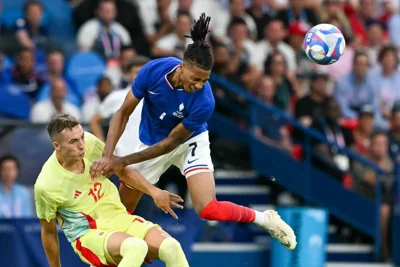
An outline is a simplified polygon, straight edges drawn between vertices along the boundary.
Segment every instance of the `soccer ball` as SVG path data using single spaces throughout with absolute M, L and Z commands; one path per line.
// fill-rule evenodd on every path
M 321 65 L 327 65 L 335 63 L 343 55 L 345 48 L 345 40 L 343 35 L 339 29 L 333 25 L 329 24 L 320 24 L 311 28 L 307 33 L 304 39 L 303 47 L 308 58 L 314 62 Z

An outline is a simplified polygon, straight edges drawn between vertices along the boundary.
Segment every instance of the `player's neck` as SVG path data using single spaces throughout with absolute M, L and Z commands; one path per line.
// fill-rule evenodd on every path
M 85 169 L 85 165 L 83 159 L 78 159 L 80 160 L 74 159 L 69 159 L 65 157 L 59 153 L 56 152 L 56 157 L 61 166 L 68 171 L 78 174 L 80 174 L 84 173 Z
M 176 70 L 167 76 L 167 78 L 173 87 L 173 88 L 177 88 L 182 87 L 182 83 L 180 77 L 180 71 L 179 73 L 177 68 Z

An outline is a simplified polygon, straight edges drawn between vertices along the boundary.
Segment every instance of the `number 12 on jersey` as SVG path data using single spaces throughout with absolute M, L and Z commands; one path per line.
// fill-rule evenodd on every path
M 102 184 L 100 182 L 96 182 L 90 190 L 88 194 L 89 195 L 90 195 L 94 198 L 95 202 L 96 202 L 102 198 L 105 192 L 101 193 Z

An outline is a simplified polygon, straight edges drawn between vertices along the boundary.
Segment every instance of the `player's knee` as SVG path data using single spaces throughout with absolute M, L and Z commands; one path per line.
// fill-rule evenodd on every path
M 120 252 L 121 256 L 123 257 L 129 254 L 134 253 L 137 255 L 143 256 L 147 255 L 148 250 L 148 246 L 146 242 L 144 240 L 134 237 L 128 237 L 123 241 L 121 245 Z
M 159 250 L 159 258 L 166 263 L 170 263 L 168 264 L 175 263 L 177 267 L 178 266 L 186 266 L 187 261 L 185 255 L 181 246 L 179 242 L 175 239 L 171 237 L 167 237 L 161 244 Z

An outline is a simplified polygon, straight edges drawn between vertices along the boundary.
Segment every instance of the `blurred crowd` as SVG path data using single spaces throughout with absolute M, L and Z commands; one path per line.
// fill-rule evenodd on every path
M 76 34 L 74 39 L 76 51 L 95 51 L 107 67 L 95 85 L 84 92 L 77 90 L 74 80 L 66 74 L 65 67 L 71 54 L 65 53 L 65 46 L 50 37 L 44 5 L 38 1 L 28 1 L 21 7 L 23 16 L 12 25 L 0 24 L 1 53 L 0 92 L 8 84 L 29 98 L 30 121 L 45 123 L 56 113 L 68 113 L 91 125 L 91 131 L 104 140 L 101 121 L 111 117 L 122 101 L 141 66 L 153 58 L 171 56 L 181 58 L 190 40 L 183 35 L 189 35 L 192 22 L 203 12 L 212 17 L 208 42 L 214 54 L 213 72 L 246 90 L 268 106 L 272 106 L 295 118 L 305 127 L 312 127 L 337 145 L 329 146 L 316 140 L 311 141 L 316 154 L 312 162 L 348 187 L 373 199 L 378 175 L 363 164 L 354 163 L 337 148 L 346 147 L 371 161 L 387 172 L 381 178 L 383 189 L 382 221 L 387 228 L 392 192 L 394 165 L 400 154 L 400 74 L 399 70 L 400 26 L 400 0 L 178 0 L 69 0 Z M 314 65 L 306 56 L 303 49 L 303 39 L 309 28 L 320 23 L 331 23 L 342 31 L 346 41 L 345 53 L 337 63 L 327 66 Z M 254 133 L 261 141 L 290 153 L 295 159 L 301 159 L 301 145 L 304 141 L 304 133 L 291 127 L 272 114 L 260 111 Z M 1 161 L 0 217 L 30 215 L 18 206 L 11 195 L 7 193 L 11 179 L 7 171 L 12 166 L 17 177 L 18 160 L 10 156 Z M 245 99 L 216 84 L 212 84 L 217 101 L 216 110 L 245 125 L 241 120 L 218 103 L 229 102 L 246 109 L 247 104 Z

